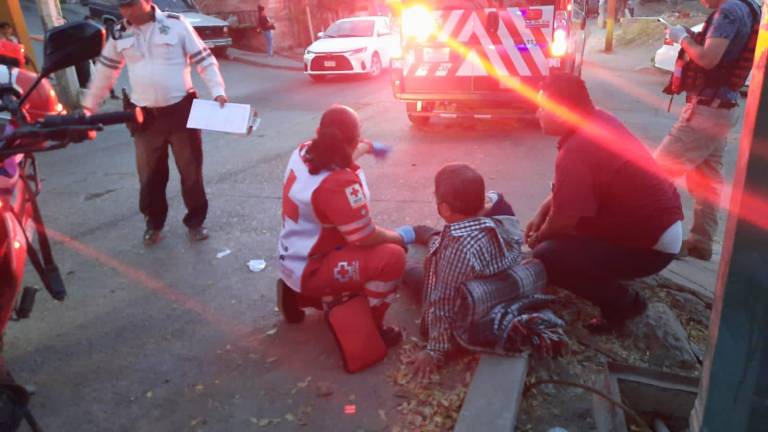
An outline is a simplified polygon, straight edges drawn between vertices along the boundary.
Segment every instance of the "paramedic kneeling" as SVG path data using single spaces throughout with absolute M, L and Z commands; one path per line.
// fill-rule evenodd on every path
M 314 139 L 299 146 L 291 155 L 285 175 L 282 199 L 282 226 L 278 248 L 281 276 L 277 286 L 278 306 L 287 322 L 301 322 L 304 317 L 303 307 L 317 306 L 322 297 L 336 297 L 346 293 L 361 293 L 368 298 L 374 318 L 380 329 L 385 343 L 390 346 L 398 344 L 403 335 L 394 327 L 382 327 L 383 317 L 397 288 L 405 267 L 404 235 L 374 225 L 368 205 L 369 193 L 363 172 L 354 161 L 357 157 L 374 151 L 372 143 L 360 141 L 360 124 L 356 112 L 345 106 L 330 107 L 323 115 Z

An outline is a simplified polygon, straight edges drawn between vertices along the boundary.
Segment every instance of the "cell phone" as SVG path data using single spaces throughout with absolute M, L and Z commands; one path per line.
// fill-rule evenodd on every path
M 671 24 L 663 18 L 658 16 L 657 21 L 661 23 L 667 27 L 670 28 L 674 26 Z

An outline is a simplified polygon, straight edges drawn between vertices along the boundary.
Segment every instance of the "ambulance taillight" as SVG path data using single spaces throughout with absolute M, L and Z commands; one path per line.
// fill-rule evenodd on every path
M 418 42 L 425 42 L 437 29 L 437 23 L 431 12 L 425 6 L 417 5 L 404 10 L 402 14 L 401 24 L 402 28 L 402 33 L 405 40 L 414 39 Z
M 562 57 L 566 55 L 568 50 L 568 13 L 565 11 L 559 11 L 555 13 L 554 26 L 550 48 L 550 53 L 552 57 Z

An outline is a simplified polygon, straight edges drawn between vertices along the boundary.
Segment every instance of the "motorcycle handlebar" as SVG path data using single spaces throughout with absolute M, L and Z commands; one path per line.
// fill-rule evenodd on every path
M 138 107 L 132 110 L 111 112 L 98 114 L 89 115 L 82 112 L 66 115 L 62 115 L 46 116 L 39 124 L 39 128 L 45 129 L 48 128 L 60 128 L 70 126 L 106 126 L 127 123 L 140 123 L 144 120 L 142 112 Z
M 45 151 L 63 147 L 72 142 L 79 142 L 88 139 L 90 131 L 99 131 L 104 126 L 126 123 L 142 124 L 143 120 L 143 112 L 138 108 L 129 110 L 90 115 L 83 112 L 65 115 L 57 115 L 47 116 L 37 123 L 23 126 L 1 139 L 3 143 L 0 147 L 0 156 L 17 153 Z M 37 144 L 25 145 L 26 140 L 55 141 L 59 142 L 48 146 Z

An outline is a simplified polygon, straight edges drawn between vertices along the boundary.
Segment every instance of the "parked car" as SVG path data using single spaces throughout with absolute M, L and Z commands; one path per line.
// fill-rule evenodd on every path
M 193 0 L 153 0 L 153 2 L 160 10 L 177 13 L 185 17 L 197 32 L 208 48 L 210 48 L 216 56 L 224 56 L 228 48 L 232 43 L 227 22 L 217 18 L 202 14 Z M 89 7 L 89 14 L 103 23 L 107 28 L 122 20 L 117 0 L 81 0 L 84 6 Z
M 399 48 L 399 37 L 392 31 L 389 18 L 380 16 L 364 16 L 338 20 L 325 31 L 318 34 L 318 39 L 307 48 L 304 55 L 304 69 L 306 74 L 314 80 L 321 80 L 330 75 L 355 74 L 363 74 L 373 77 L 378 76 L 384 68 L 390 66 L 393 53 Z
M 651 65 L 655 68 L 671 72 L 674 70 L 675 62 L 680 48 L 679 44 L 665 38 L 664 45 L 656 51 L 654 56 L 651 61 Z M 702 23 L 691 28 L 694 32 L 698 32 L 702 30 L 704 24 Z M 751 72 L 745 84 L 745 88 L 749 86 L 751 79 Z

